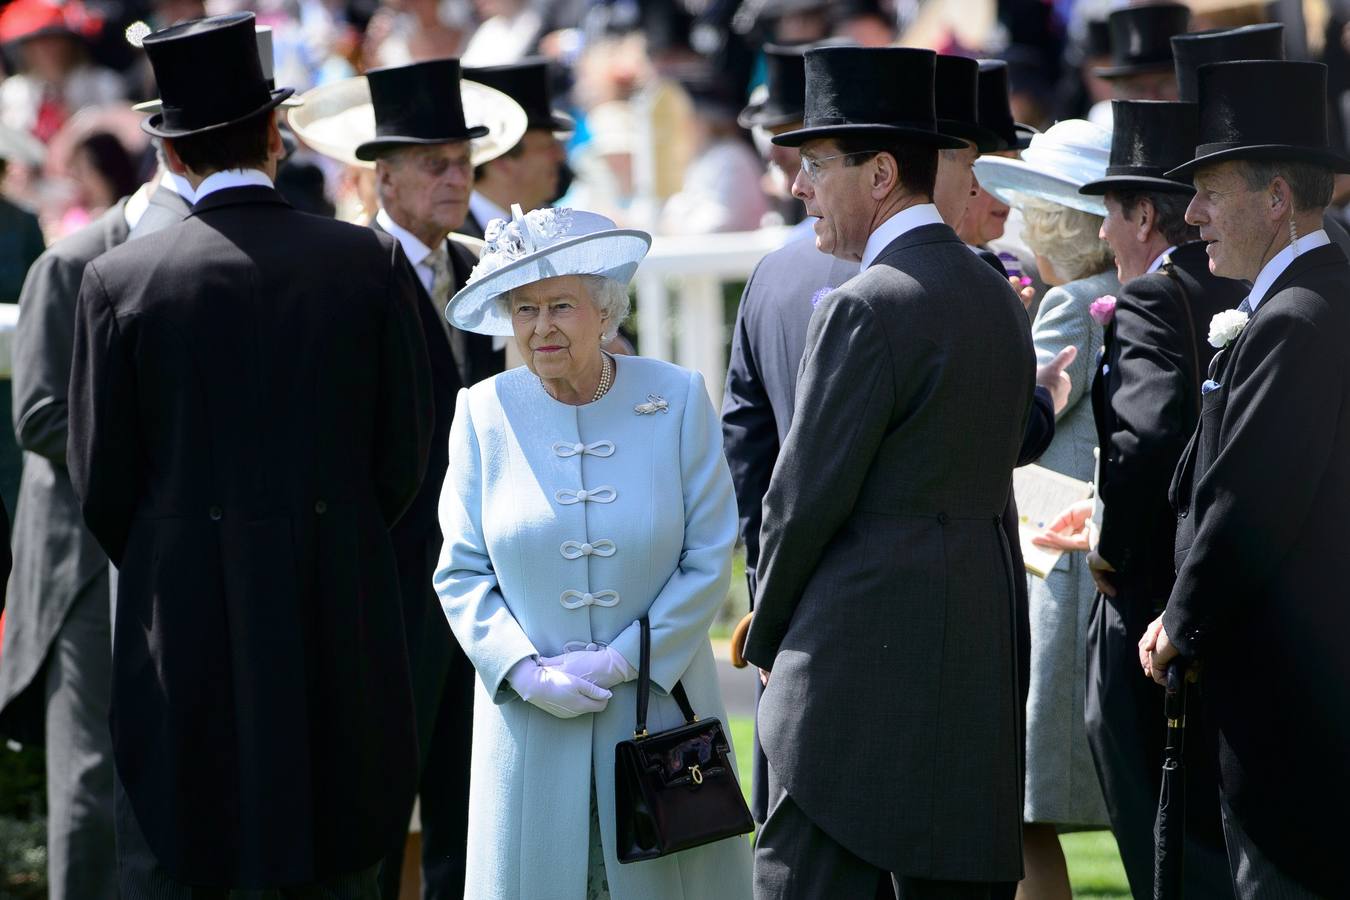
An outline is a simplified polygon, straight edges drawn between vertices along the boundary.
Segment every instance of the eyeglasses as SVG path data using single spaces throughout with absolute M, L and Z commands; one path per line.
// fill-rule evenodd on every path
M 815 158 L 804 155 L 800 157 L 802 170 L 811 183 L 816 183 L 825 168 L 820 164 L 837 159 L 842 159 L 857 156 L 874 156 L 880 151 L 865 150 L 834 155 L 825 157 Z

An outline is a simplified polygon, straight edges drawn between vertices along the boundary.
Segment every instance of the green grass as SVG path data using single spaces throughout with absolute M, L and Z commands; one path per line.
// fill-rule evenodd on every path
M 1130 895 L 1114 839 L 1108 831 L 1063 834 L 1061 841 L 1067 861 L 1075 896 L 1084 900 L 1105 900 L 1109 898 L 1128 898 Z M 753 722 L 749 716 L 731 716 L 730 721 L 731 738 L 736 748 L 740 783 L 748 798 L 751 781 L 751 757 Z

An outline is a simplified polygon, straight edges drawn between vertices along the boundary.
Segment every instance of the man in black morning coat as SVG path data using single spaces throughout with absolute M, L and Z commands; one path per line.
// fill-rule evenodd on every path
M 194 888 L 293 888 L 341 898 L 375 898 L 375 867 L 406 824 L 417 775 L 417 745 L 397 573 L 389 529 L 417 492 L 430 448 L 430 377 L 412 273 L 397 242 L 373 232 L 292 211 L 269 184 L 283 149 L 273 110 L 291 91 L 269 91 L 260 71 L 251 13 L 193 21 L 151 35 L 144 40 L 164 106 L 144 127 L 163 140 L 168 163 L 194 185 L 196 204 L 185 222 L 113 249 L 88 265 L 80 288 L 70 392 L 69 473 L 89 527 L 119 571 L 111 715 L 116 771 L 115 803 L 121 891 L 126 899 L 193 897 Z
M 756 608 L 743 653 L 767 679 L 757 721 L 770 770 L 770 807 L 755 850 L 757 898 L 871 896 L 882 873 L 891 875 L 901 897 L 989 897 L 991 883 L 1017 880 L 1021 871 L 1021 778 L 1013 604 L 1014 571 L 1001 519 L 1031 402 L 1035 367 L 1025 312 L 1006 281 L 962 244 L 931 203 L 938 148 L 962 145 L 936 132 L 932 93 L 934 54 L 913 48 L 835 48 L 808 50 L 805 128 L 774 139 L 802 147 L 802 168 L 793 187 L 813 217 L 821 250 L 860 262 L 863 272 L 820 300 L 808 331 L 793 418 L 764 501 Z
M 1138 640 L 1167 601 L 1174 579 L 1175 517 L 1167 501 L 1167 489 L 1178 460 L 1199 419 L 1201 381 L 1215 350 L 1207 341 L 1209 321 L 1219 312 L 1236 308 L 1246 293 L 1246 284 L 1212 275 L 1198 230 L 1183 220 L 1194 187 L 1165 177 L 1166 171 L 1192 158 L 1199 116 L 1194 103 L 1113 100 L 1114 126 L 1110 164 L 1103 179 L 1084 185 L 1080 193 L 1104 196 L 1107 214 L 1101 233 L 1113 250 L 1121 283 L 1091 390 L 1099 444 L 1098 493 L 1103 504 L 1097 547 L 1086 558 L 1099 589 L 1089 628 L 1086 732 L 1132 893 L 1149 895 L 1153 881 L 1155 821 L 1165 742 L 1163 691 L 1138 674 Z M 1200 729 L 1194 726 L 1189 744 L 1186 812 L 1185 893 L 1216 898 L 1231 894 L 1218 807 L 1216 770 L 1208 763 Z M 1203 721 L 1197 696 L 1187 714 L 1192 727 Z
M 1345 522 L 1350 522 L 1350 359 L 1344 337 L 1350 330 L 1350 263 L 1320 227 L 1337 172 L 1350 172 L 1350 161 L 1328 145 L 1325 110 L 1326 67 L 1306 62 L 1242 61 L 1199 68 L 1200 128 L 1195 158 L 1168 175 L 1192 177 L 1197 191 L 1185 215 L 1201 232 L 1214 274 L 1253 283 L 1239 309 L 1218 316 L 1208 330 L 1219 348 L 1202 387 L 1198 430 L 1183 453 L 1170 490 L 1178 513 L 1176 548 L 1177 577 L 1164 613 L 1148 627 L 1139 649 L 1144 670 L 1159 681 L 1178 654 L 1202 664 L 1206 725 L 1217 730 L 1221 812 L 1234 886 L 1239 898 L 1350 896 L 1349 842 L 1350 656 L 1344 647 L 1350 621 L 1343 570 Z
M 372 227 L 398 239 L 417 276 L 418 305 L 432 370 L 434 414 L 431 424 L 432 450 L 424 481 L 409 509 L 392 531 L 405 607 L 422 770 L 419 783 L 423 897 L 432 900 L 462 896 L 464 886 L 474 670 L 453 637 L 431 582 L 443 541 L 437 507 L 448 464 L 448 437 L 458 391 L 503 370 L 505 356 L 492 337 L 464 332 L 451 326 L 444 313 L 448 301 L 467 281 L 475 260 L 463 246 L 446 238 L 463 223 L 473 182 L 470 139 L 486 134 L 484 126 L 469 127 L 464 120 L 458 60 L 439 59 L 367 72 L 376 118 L 376 137 L 355 148 L 357 157 L 376 162 L 376 185 L 381 205 Z M 405 839 L 401 836 L 391 848 L 379 880 L 385 900 L 398 897 Z

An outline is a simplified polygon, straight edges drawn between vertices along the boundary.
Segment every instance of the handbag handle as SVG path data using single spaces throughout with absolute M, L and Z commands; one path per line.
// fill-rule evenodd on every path
M 636 707 L 636 725 L 634 733 L 635 738 L 647 737 L 648 733 L 646 726 L 650 693 L 650 660 L 651 650 L 650 626 L 647 616 L 642 616 L 639 621 L 640 629 L 640 653 Z M 681 682 L 677 682 L 671 690 L 671 695 L 678 705 L 687 723 L 697 722 L 697 717 L 694 712 Z

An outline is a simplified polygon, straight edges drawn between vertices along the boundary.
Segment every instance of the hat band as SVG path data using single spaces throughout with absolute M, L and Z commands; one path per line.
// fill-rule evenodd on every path
M 200 104 L 186 105 L 176 105 L 166 102 L 161 103 L 161 123 L 164 128 L 175 131 L 190 131 L 238 120 L 260 110 L 271 99 L 272 93 L 260 83 L 261 91 L 252 92 L 248 95 L 231 97 L 232 102 L 227 106 L 218 102 L 219 98 L 201 98 Z
M 1156 178 L 1165 178 L 1165 173 L 1170 170 L 1172 166 L 1118 165 L 1106 168 L 1106 177 L 1113 177 L 1126 176 Z
M 804 129 L 831 127 L 904 128 L 936 132 L 936 120 L 922 121 L 907 120 L 899 121 L 860 121 L 846 117 L 830 117 L 808 116 L 804 122 Z
M 1286 151 L 1291 154 L 1306 153 L 1326 153 L 1331 152 L 1329 147 L 1324 143 L 1319 145 L 1292 143 L 1285 141 L 1266 141 L 1262 142 L 1242 141 L 1233 141 L 1229 142 L 1219 142 L 1197 145 L 1194 158 L 1198 158 L 1218 153 L 1249 148 L 1263 152 L 1274 151 Z

